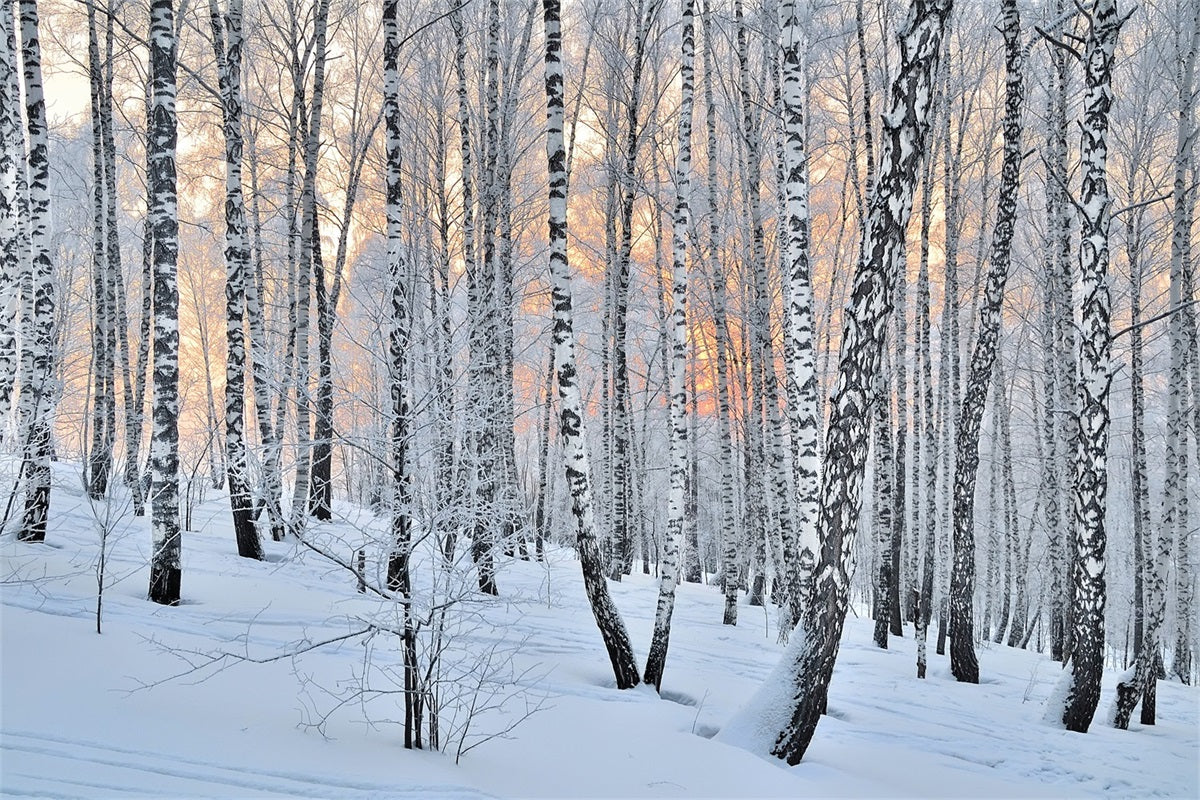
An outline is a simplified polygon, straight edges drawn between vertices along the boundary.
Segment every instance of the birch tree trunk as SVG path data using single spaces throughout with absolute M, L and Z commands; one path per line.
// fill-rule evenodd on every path
M 683 0 L 681 12 L 681 90 L 675 171 L 675 206 L 673 218 L 672 249 L 673 254 L 671 295 L 669 384 L 670 422 L 669 460 L 670 466 L 667 523 L 664 542 L 659 595 L 652 638 L 643 681 L 659 690 L 667 653 L 679 566 L 678 561 L 679 544 L 683 538 L 685 523 L 685 495 L 688 485 L 688 426 L 686 380 L 687 362 L 687 326 L 686 307 L 688 286 L 687 237 L 690 226 L 692 123 L 694 100 L 694 0 Z
M 1078 551 L 1072 567 L 1073 605 L 1071 616 L 1074 626 L 1070 659 L 1064 680 L 1070 680 L 1061 711 L 1061 721 L 1068 730 L 1086 733 L 1098 704 L 1104 660 L 1104 639 L 1107 472 L 1111 338 L 1110 325 L 1111 304 L 1107 276 L 1109 253 L 1110 200 L 1107 182 L 1107 138 L 1112 101 L 1111 74 L 1117 36 L 1124 19 L 1118 17 L 1116 0 L 1097 0 L 1089 7 L 1090 25 L 1084 57 L 1086 77 L 1081 145 L 1082 171 L 1080 271 L 1082 286 L 1082 323 L 1080 331 L 1079 432 L 1075 467 L 1074 526 Z
M 25 218 L 21 178 L 26 164 L 24 136 L 21 132 L 19 74 L 17 64 L 15 24 L 11 8 L 0 15 L 0 442 L 4 441 L 18 370 L 19 356 L 17 348 L 19 285 L 24 266 L 22 256 Z
M 228 13 L 222 16 L 216 0 L 208 0 L 222 111 L 225 152 L 225 172 L 226 364 L 224 410 L 225 414 L 225 447 L 231 509 L 239 556 L 260 560 L 264 556 L 254 517 L 254 510 L 248 479 L 245 434 L 245 393 L 246 361 L 245 327 L 247 283 L 253 281 L 250 271 L 250 251 L 246 229 L 245 206 L 242 182 L 243 162 L 241 69 L 243 40 L 242 25 L 242 0 L 229 0 Z
M 403 616 L 403 652 L 405 727 L 404 748 L 420 747 L 420 700 L 415 632 L 411 602 L 412 589 L 409 564 L 411 547 L 411 477 L 408 448 L 410 436 L 407 365 L 410 334 L 410 280 L 403 253 L 404 226 L 402 212 L 402 159 L 401 150 L 402 122 L 399 109 L 400 81 L 398 65 L 399 33 L 397 0 L 384 0 L 382 18 L 384 32 L 383 55 L 383 116 L 385 124 L 385 203 L 390 310 L 390 325 L 388 333 L 388 374 L 391 424 L 389 457 L 392 481 L 391 527 L 392 545 L 387 568 L 387 588 L 398 596 Z
M 25 507 L 18 540 L 44 542 L 50 503 L 50 455 L 52 444 L 55 355 L 53 349 L 56 299 L 49 227 L 50 213 L 48 134 L 42 77 L 37 0 L 19 0 L 26 116 L 29 146 L 28 160 L 28 225 L 30 252 L 27 279 L 22 281 L 21 321 L 24 334 L 20 370 L 19 424 L 25 492 Z
M 979 668 L 974 648 L 973 599 L 975 576 L 974 498 L 979 459 L 980 427 L 998 348 L 1004 292 L 1010 262 L 1020 178 L 1023 93 L 1023 51 L 1020 40 L 1020 20 L 1016 0 L 1005 0 L 1002 4 L 1002 32 L 1005 43 L 1006 81 L 1002 174 L 996 221 L 992 237 L 991 259 L 976 341 L 957 425 L 957 454 L 955 459 L 953 533 L 954 555 L 950 585 L 951 671 L 959 682 L 979 683 Z
M 803 757 L 826 705 L 828 689 L 848 607 L 850 558 L 861 509 L 861 493 L 876 375 L 891 309 L 890 293 L 903 251 L 903 242 L 927 139 L 929 113 L 945 23 L 952 3 L 915 0 L 898 34 L 901 62 L 892 86 L 890 108 L 883 118 L 884 132 L 878 183 L 871 197 L 867 244 L 857 268 L 843 334 L 837 389 L 831 403 L 818 529 L 822 539 L 813 595 L 782 659 L 762 689 L 724 730 L 734 733 L 748 728 L 758 731 L 754 738 L 774 755 L 794 765 Z M 781 687 L 786 687 L 787 703 L 779 703 Z
M 627 631 L 605 583 L 605 570 L 596 536 L 589 476 L 588 452 L 583 427 L 583 411 L 575 364 L 572 298 L 567 247 L 568 228 L 567 209 L 566 158 L 563 129 L 564 95 L 560 0 L 543 0 L 545 32 L 545 84 L 547 99 L 546 147 L 549 179 L 549 215 L 548 219 L 554 324 L 553 335 L 560 402 L 560 435 L 564 448 L 566 475 L 570 491 L 577 541 L 587 595 L 613 667 L 617 687 L 623 690 L 637 685 L 640 679 Z
M 303 531 L 305 517 L 310 514 L 309 497 L 313 458 L 312 407 L 309 347 L 311 284 L 315 281 L 323 281 L 324 268 L 316 196 L 317 171 L 320 150 L 326 67 L 329 0 L 316 0 L 314 7 L 314 25 L 312 46 L 313 82 L 303 146 L 303 176 L 300 201 L 301 224 L 299 260 L 297 266 L 296 387 L 297 460 L 291 520 L 297 531 Z
M 704 78 L 703 94 L 706 109 L 707 197 L 707 213 L 709 221 L 708 263 L 712 294 L 716 365 L 717 422 L 720 451 L 720 522 L 723 535 L 722 564 L 724 603 L 723 624 L 736 625 L 738 612 L 739 534 L 736 517 L 735 481 L 736 477 L 733 446 L 729 374 L 731 345 L 727 309 L 727 285 L 724 267 L 719 249 L 722 233 L 718 209 L 716 109 L 713 86 L 714 35 L 711 9 L 706 1 L 702 15 L 704 34 L 703 62 Z
M 152 127 L 148 132 L 148 163 L 149 213 L 153 231 L 153 373 L 154 377 L 153 410 L 149 466 L 153 550 L 151 558 L 149 600 L 166 605 L 177 605 L 180 599 L 181 567 L 181 546 L 179 512 L 179 457 L 178 453 L 179 367 L 178 291 L 176 277 L 178 242 L 176 191 L 176 42 L 173 0 L 152 0 L 148 41 L 152 87 Z
M 112 289 L 107 256 L 108 243 L 107 228 L 106 175 L 113 169 L 107 161 L 104 148 L 102 115 L 106 99 L 104 87 L 104 69 L 101 63 L 95 5 L 88 7 L 88 67 L 91 103 L 93 176 L 92 340 L 92 389 L 91 439 L 87 462 L 86 481 L 88 496 L 97 500 L 107 493 L 112 464 L 115 421 L 115 348 L 109 346 L 115 342 L 115 294 Z
M 807 102 L 806 65 L 807 38 L 803 16 L 796 0 L 784 0 L 780 6 L 782 43 L 781 90 L 783 110 L 786 231 L 785 259 L 787 264 L 788 299 L 787 328 L 790 356 L 787 367 L 787 389 L 789 420 L 792 436 L 792 454 L 795 498 L 796 551 L 787 568 L 793 602 L 788 628 L 798 621 L 802 605 L 811 594 L 813 571 L 819 546 L 816 529 L 820 487 L 819 421 L 821 414 L 818 393 L 814 342 L 813 297 L 809 259 L 809 221 L 805 110 Z
M 1176 419 L 1172 421 L 1168 409 L 1168 428 L 1175 426 L 1177 451 L 1175 475 L 1168 472 L 1165 488 L 1175 494 L 1176 633 L 1171 673 L 1187 686 L 1192 678 L 1194 595 L 1192 556 L 1190 550 L 1191 528 L 1189 517 L 1187 422 L 1187 400 L 1183 387 L 1186 380 L 1185 367 L 1190 361 L 1194 399 L 1200 390 L 1195 384 L 1200 372 L 1200 348 L 1195 340 L 1197 335 L 1194 287 L 1192 283 L 1191 235 L 1196 189 L 1187 184 L 1196 134 L 1193 84 L 1196 58 L 1200 47 L 1200 9 L 1193 7 L 1189 48 L 1180 54 L 1177 64 L 1178 118 L 1172 201 L 1173 206 L 1169 306 L 1182 311 L 1172 315 L 1168 323 L 1170 346 L 1169 404 L 1175 404 Z M 1200 429 L 1193 430 L 1193 439 L 1200 439 Z M 1200 410 L 1192 408 L 1192 412 L 1200 421 Z M 1168 446 L 1173 436 L 1168 429 Z

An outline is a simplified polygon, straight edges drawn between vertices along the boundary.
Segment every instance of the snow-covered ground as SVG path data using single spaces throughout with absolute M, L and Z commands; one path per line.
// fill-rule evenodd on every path
M 849 619 L 828 707 L 805 761 L 794 769 L 710 738 L 762 681 L 782 650 L 761 608 L 741 607 L 738 627 L 721 626 L 721 595 L 710 586 L 681 586 L 661 699 L 649 688 L 618 692 L 584 595 L 572 551 L 554 548 L 547 564 L 507 561 L 500 566 L 498 602 L 467 594 L 454 606 L 445 664 L 465 675 L 460 699 L 478 706 L 462 741 L 469 750 L 455 763 L 464 712 L 443 722 L 447 753 L 402 749 L 402 707 L 386 672 L 399 661 L 398 641 L 389 634 L 353 638 L 289 657 L 306 646 L 352 632 L 368 621 L 394 620 L 394 607 L 355 591 L 353 575 L 293 540 L 267 544 L 268 562 L 238 559 L 223 496 L 201 504 L 184 542 L 183 605 L 161 608 L 144 600 L 150 539 L 146 521 L 112 509 L 102 635 L 95 633 L 97 524 L 108 512 L 90 505 L 61 469 L 47 545 L 18 544 L 11 532 L 0 540 L 0 795 L 52 797 L 565 797 L 1083 796 L 1200 797 L 1200 691 L 1174 683 L 1159 684 L 1159 725 L 1117 732 L 1104 724 L 1116 674 L 1108 672 L 1098 719 L 1084 736 L 1043 724 L 1043 709 L 1061 669 L 1041 655 L 984 644 L 981 686 L 957 685 L 942 657 L 931 656 L 930 679 L 916 680 L 912 639 L 893 639 L 890 651 L 873 648 L 869 620 Z M 611 587 L 642 659 L 650 637 L 657 584 L 639 573 Z M 365 513 L 342 507 L 342 522 L 315 528 L 312 540 L 345 559 L 377 526 Z M 266 663 L 229 658 L 208 663 L 224 652 Z M 458 596 L 443 585 L 438 597 Z M 378 693 L 354 696 L 364 686 Z

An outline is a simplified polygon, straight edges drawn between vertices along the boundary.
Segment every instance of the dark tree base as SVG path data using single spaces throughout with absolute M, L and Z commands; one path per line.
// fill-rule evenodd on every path
M 176 606 L 180 603 L 181 570 L 177 568 L 167 568 L 163 569 L 152 567 L 148 599 L 161 605 Z

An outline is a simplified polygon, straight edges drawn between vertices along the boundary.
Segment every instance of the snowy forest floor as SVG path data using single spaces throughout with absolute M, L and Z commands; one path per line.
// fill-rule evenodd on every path
M 1033 796 L 1196 797 L 1200 794 L 1200 689 L 1160 682 L 1158 726 L 1116 731 L 1105 724 L 1117 673 L 1106 672 L 1101 708 L 1089 734 L 1072 734 L 1042 722 L 1045 704 L 1062 670 L 1043 655 L 985 644 L 980 653 L 983 682 L 977 686 L 956 684 L 943 657 L 931 656 L 929 680 L 917 681 L 910 629 L 885 652 L 872 646 L 869 620 L 849 619 L 828 707 L 805 761 L 793 769 L 710 738 L 764 678 L 782 650 L 763 609 L 741 606 L 738 627 L 721 625 L 722 597 L 713 586 L 680 586 L 661 700 L 648 688 L 617 692 L 571 550 L 554 548 L 545 564 L 505 559 L 497 575 L 502 597 L 489 601 L 446 582 L 433 589 L 428 557 L 416 565 L 418 593 L 450 600 L 444 672 L 462 679 L 443 684 L 445 753 L 402 750 L 403 707 L 393 682 L 400 641 L 390 634 L 353 638 L 298 654 L 303 647 L 397 617 L 392 603 L 356 593 L 354 575 L 294 540 L 266 542 L 267 562 L 237 558 L 225 496 L 213 494 L 199 506 L 183 543 L 183 604 L 169 609 L 145 601 L 150 537 L 146 518 L 135 519 L 124 505 L 92 506 L 69 465 L 58 465 L 47 545 L 19 544 L 10 530 L 0 541 L 0 795 L 52 797 L 772 797 Z M 641 658 L 650 638 L 658 582 L 635 570 L 635 575 L 611 587 Z M 340 522 L 311 526 L 311 542 L 349 561 L 358 544 L 382 535 L 383 525 L 361 510 L 339 507 Z M 110 518 L 102 635 L 94 633 L 100 521 Z M 469 751 L 455 764 L 460 739 Z

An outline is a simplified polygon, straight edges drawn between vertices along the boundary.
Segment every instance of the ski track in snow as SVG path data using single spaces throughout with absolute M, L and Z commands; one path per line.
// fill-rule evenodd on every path
M 737 627 L 720 625 L 723 597 L 713 586 L 680 586 L 661 699 L 646 687 L 618 693 L 572 551 L 551 547 L 548 565 L 500 559 L 498 601 L 467 592 L 462 626 L 452 638 L 456 657 L 493 651 L 501 665 L 524 675 L 506 690 L 546 705 L 506 737 L 489 741 L 454 765 L 452 756 L 402 750 L 399 726 L 385 722 L 368 731 L 366 722 L 397 718 L 394 698 L 345 708 L 329 721 L 326 738 L 296 726 L 304 717 L 301 682 L 333 688 L 362 668 L 365 651 L 357 639 L 265 665 L 224 662 L 170 679 L 224 652 L 264 659 L 353 631 L 367 619 L 396 620 L 389 603 L 355 591 L 353 576 L 295 541 L 264 542 L 269 561 L 253 562 L 236 557 L 225 497 L 214 494 L 194 512 L 194 532 L 184 532 L 183 605 L 164 609 L 144 601 L 149 535 L 146 520 L 122 519 L 111 541 L 103 636 L 94 635 L 97 539 L 91 506 L 68 493 L 51 518 L 48 547 L 0 539 L 0 795 L 42 797 L 617 797 L 976 796 L 1199 797 L 1200 690 L 1159 682 L 1159 725 L 1116 732 L 1106 724 L 1117 672 L 1106 671 L 1102 699 L 1089 735 L 1070 734 L 1040 721 L 1062 668 L 1040 655 L 984 643 L 979 648 L 983 684 L 959 685 L 931 646 L 929 680 L 917 681 L 911 630 L 881 651 L 872 646 L 869 620 L 849 619 L 828 706 L 805 761 L 794 769 L 710 738 L 762 682 L 780 655 L 772 611 L 742 605 Z M 610 586 L 639 658 L 647 653 L 658 581 L 636 573 Z M 310 526 L 310 541 L 347 559 L 362 544 L 386 535 L 386 524 L 345 505 L 341 523 Z M 517 709 L 483 712 L 475 733 L 500 730 L 521 712 Z M 384 636 L 371 643 L 376 667 L 398 665 L 398 648 Z M 417 582 L 428 580 L 427 551 L 416 562 Z M 58 464 L 60 486 L 70 484 L 69 465 Z
M 133 750 L 95 742 L 20 731 L 5 731 L 0 736 L 0 745 L 5 750 L 33 755 L 38 773 L 5 771 L 4 793 L 63 796 L 51 790 L 11 788 L 7 785 L 12 778 L 27 780 L 32 787 L 44 783 L 51 787 L 60 782 L 89 788 L 154 796 L 169 791 L 174 796 L 200 796 L 230 790 L 288 797 L 322 798 L 327 797 L 490 797 L 461 787 L 438 785 L 407 786 L 399 793 L 394 785 L 338 780 L 313 774 L 228 767 L 219 763 L 170 754 Z M 130 772 L 145 773 L 154 778 L 161 789 L 149 790 L 128 787 L 137 779 L 106 783 L 58 778 L 48 781 L 46 777 L 76 774 L 84 765 L 112 768 L 113 781 Z

